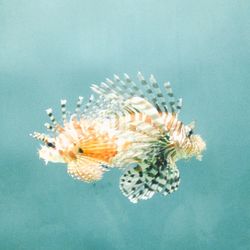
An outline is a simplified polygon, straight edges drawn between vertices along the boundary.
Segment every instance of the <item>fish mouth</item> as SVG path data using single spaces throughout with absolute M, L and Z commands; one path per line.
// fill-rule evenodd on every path
M 206 151 L 206 144 L 204 140 L 202 139 L 200 135 L 191 135 L 185 142 L 184 144 L 179 146 L 179 147 L 181 158 L 183 158 L 187 160 L 193 157 L 194 157 L 198 160 L 202 160 L 202 155 L 204 151 L 205 149 Z
M 205 142 L 200 135 L 193 135 L 192 134 L 191 139 L 193 146 L 193 154 L 198 160 L 202 160 L 202 154 L 206 149 L 206 144 Z

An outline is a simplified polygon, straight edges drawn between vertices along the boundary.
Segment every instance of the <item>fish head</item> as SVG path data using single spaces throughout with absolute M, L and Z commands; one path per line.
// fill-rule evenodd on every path
M 187 158 L 197 157 L 195 158 L 201 161 L 203 152 L 206 148 L 206 144 L 205 142 L 199 134 L 194 134 L 195 126 L 195 121 L 192 121 L 191 123 L 185 126 L 185 138 L 184 149 L 186 157 Z
M 195 126 L 195 122 L 191 122 L 190 124 L 184 126 L 184 129 L 183 136 L 178 142 L 178 147 L 179 159 L 181 158 L 188 159 L 194 157 L 196 157 L 196 159 L 200 160 L 202 159 L 202 155 L 204 151 L 206 148 L 206 144 L 205 142 L 199 134 L 194 134 Z

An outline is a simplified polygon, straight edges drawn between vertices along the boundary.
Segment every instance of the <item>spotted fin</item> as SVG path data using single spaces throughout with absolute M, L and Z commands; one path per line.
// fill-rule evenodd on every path
M 166 195 L 171 193 L 177 190 L 180 182 L 179 172 L 176 167 L 166 167 L 162 169 L 155 165 L 151 165 L 144 163 L 142 164 L 138 164 L 135 168 L 131 168 L 126 171 L 120 179 L 120 188 L 122 192 L 131 202 L 136 203 L 140 200 L 146 200 L 151 198 L 154 194 L 158 192 Z

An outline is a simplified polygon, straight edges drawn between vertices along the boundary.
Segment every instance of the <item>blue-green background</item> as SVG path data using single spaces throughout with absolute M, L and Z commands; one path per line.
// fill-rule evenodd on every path
M 37 1 L 27 0 L 0 0 L 0 106 L 1 116 L 0 135 L 0 249 L 189 249 L 250 249 L 250 204 L 249 195 L 250 113 L 249 109 L 250 81 L 250 3 L 246 0 L 187 0 L 144 1 L 132 0 L 86 1 L 68 0 Z M 168 197 L 156 195 L 153 199 L 134 205 L 121 195 L 118 186 L 120 171 L 107 172 L 104 179 L 95 185 L 78 182 L 67 175 L 65 164 L 44 164 L 37 156 L 38 142 L 28 136 L 34 130 L 43 131 L 43 123 L 48 121 L 44 109 L 51 107 L 59 113 L 60 98 L 67 98 L 72 110 L 79 95 L 89 97 L 91 83 L 98 83 L 114 73 L 127 73 L 134 77 L 140 69 L 147 77 L 153 72 L 161 84 L 165 79 L 170 81 L 177 96 L 183 97 L 185 104 L 180 118 L 185 122 L 197 121 L 197 131 L 205 138 L 208 148 L 201 163 L 194 160 L 179 163 L 182 181 L 179 191 Z

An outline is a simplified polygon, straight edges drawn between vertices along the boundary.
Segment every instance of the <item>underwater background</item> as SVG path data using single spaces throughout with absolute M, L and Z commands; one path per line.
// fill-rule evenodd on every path
M 249 178 L 250 132 L 250 111 L 249 107 L 250 85 L 250 2 L 245 0 L 175 1 L 129 0 L 125 1 L 61 0 L 46 1 L 14 0 L 0 0 L 0 110 L 1 114 L 0 133 L 0 249 L 172 249 L 250 249 L 250 183 Z M 152 199 L 134 204 L 130 203 L 121 193 L 118 186 L 121 173 L 117 170 L 106 173 L 103 180 L 95 184 L 87 184 L 72 179 L 66 172 L 66 165 L 49 163 L 46 167 L 36 154 L 40 144 L 28 135 L 34 131 L 45 131 L 43 125 L 48 119 L 44 109 L 51 107 L 60 115 L 60 99 L 66 98 L 72 111 L 80 94 L 86 98 L 90 95 L 90 84 L 100 82 L 114 74 L 127 73 L 134 78 L 139 70 L 147 77 L 153 72 L 158 82 L 170 81 L 177 97 L 183 97 L 184 104 L 180 119 L 187 123 L 196 120 L 196 131 L 207 141 L 207 149 L 201 162 L 195 160 L 178 162 L 181 175 L 181 184 L 178 191 L 168 196 L 155 195 Z

